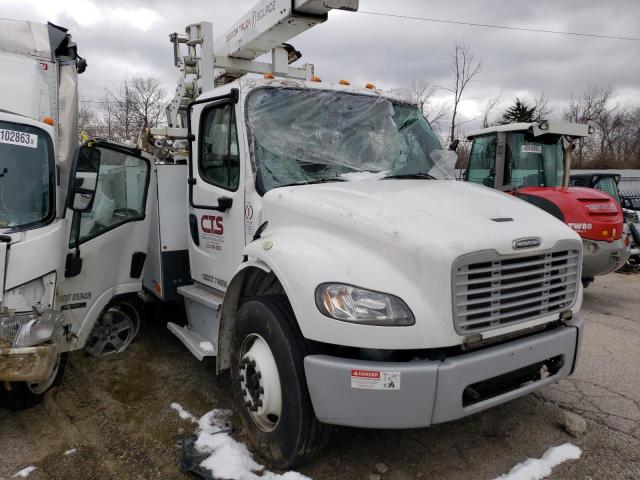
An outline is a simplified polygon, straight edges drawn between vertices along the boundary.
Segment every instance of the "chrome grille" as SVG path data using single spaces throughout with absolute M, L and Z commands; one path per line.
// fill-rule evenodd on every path
M 453 269 L 453 297 L 454 319 L 456 331 L 461 334 L 474 333 L 530 320 L 567 309 L 574 304 L 579 287 L 581 259 L 581 247 L 574 242 L 560 242 L 555 248 L 547 251 L 516 255 L 500 256 L 494 251 L 485 251 L 466 255 L 457 259 Z

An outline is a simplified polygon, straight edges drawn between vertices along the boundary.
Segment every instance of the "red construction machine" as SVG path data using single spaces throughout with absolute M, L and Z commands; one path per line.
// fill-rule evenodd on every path
M 570 226 L 582 237 L 584 249 L 582 272 L 582 282 L 585 287 L 597 276 L 614 271 L 625 263 L 629 255 L 629 239 L 624 233 L 622 211 L 617 201 L 606 193 L 595 189 L 569 186 L 571 155 L 576 140 L 591 134 L 589 124 L 542 122 L 536 123 L 515 123 L 490 127 L 470 133 L 467 138 L 472 141 L 469 164 L 464 176 L 464 180 L 504 191 L 541 208 Z

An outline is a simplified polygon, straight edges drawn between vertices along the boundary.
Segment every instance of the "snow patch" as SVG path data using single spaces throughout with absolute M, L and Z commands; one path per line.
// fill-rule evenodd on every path
M 214 347 L 212 343 L 208 341 L 203 341 L 199 343 L 199 345 L 200 349 L 208 353 L 214 353 L 215 351 Z
M 554 467 L 566 461 L 579 459 L 582 453 L 580 448 L 570 443 L 565 444 L 548 449 L 540 459 L 529 459 L 515 466 L 506 474 L 496 478 L 495 480 L 540 480 L 550 475 Z
M 195 423 L 199 422 L 198 421 L 192 414 L 182 407 L 179 403 L 175 402 L 174 402 L 170 404 L 170 407 L 177 412 L 180 417 L 181 418 L 185 420 L 189 420 Z
M 230 430 L 226 420 L 233 413 L 228 410 L 217 409 L 209 412 L 197 420 L 198 426 L 197 439 L 194 445 L 199 452 L 209 454 L 207 458 L 201 462 L 200 466 L 211 471 L 213 477 L 231 480 L 312 480 L 297 472 L 290 471 L 283 474 L 278 474 L 268 471 L 260 464 L 253 459 L 247 447 L 230 436 Z M 172 408 L 180 413 L 178 409 L 172 403 Z
M 66 450 L 64 453 L 65 456 L 69 456 L 74 454 L 78 451 L 77 450 L 76 448 L 71 448 L 73 449 Z
M 37 470 L 37 467 L 33 466 L 29 466 L 19 471 L 12 476 L 15 478 L 25 478 L 27 477 L 36 470 Z
M 362 172 L 350 172 L 339 175 L 339 178 L 349 181 L 359 181 L 378 180 L 383 178 L 387 176 L 389 172 L 388 171 L 376 172 L 360 171 Z

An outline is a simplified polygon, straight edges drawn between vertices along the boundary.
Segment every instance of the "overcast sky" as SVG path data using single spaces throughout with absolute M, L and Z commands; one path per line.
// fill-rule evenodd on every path
M 483 63 L 481 75 L 469 88 L 462 106 L 466 130 L 473 128 L 484 102 L 501 94 L 503 101 L 498 113 L 517 96 L 531 99 L 542 91 L 561 107 L 572 92 L 582 92 L 589 84 L 614 87 L 618 102 L 640 104 L 640 42 L 567 36 L 492 29 L 335 11 L 328 22 L 304 33 L 290 42 L 304 54 L 301 63 L 313 63 L 319 76 L 330 83 L 345 78 L 358 85 L 371 81 L 383 89 L 400 88 L 420 79 L 443 87 L 451 84 L 450 60 L 455 42 L 465 42 Z M 183 32 L 186 24 L 205 20 L 214 22 L 214 37 L 221 36 L 230 25 L 255 4 L 258 0 L 182 0 L 171 2 L 159 0 L 0 0 L 0 17 L 52 22 L 69 28 L 89 66 L 80 79 L 82 97 L 88 101 L 102 96 L 105 88 L 113 88 L 126 76 L 157 76 L 167 90 L 173 90 L 178 72 L 173 66 L 169 32 Z M 361 10 L 471 22 L 632 37 L 640 37 L 640 0 L 540 0 L 536 1 L 460 0 L 455 1 L 413 0 L 359 0 Z M 446 90 L 440 90 L 440 101 L 447 101 Z

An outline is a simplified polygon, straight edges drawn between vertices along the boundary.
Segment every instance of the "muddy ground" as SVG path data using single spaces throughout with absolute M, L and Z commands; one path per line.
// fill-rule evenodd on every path
M 587 326 L 579 368 L 574 377 L 513 402 L 463 420 L 426 429 L 406 431 L 370 431 L 342 428 L 335 433 L 330 447 L 323 456 L 300 471 L 315 479 L 368 479 L 379 462 L 389 467 L 382 480 L 405 479 L 492 479 L 529 457 L 540 457 L 547 448 L 570 441 L 583 449 L 583 457 L 555 468 L 551 479 L 640 479 L 640 275 L 613 274 L 601 279 L 586 290 L 583 311 Z M 0 410 L 0 478 L 7 478 L 28 465 L 38 468 L 28 479 L 189 479 L 180 472 L 178 440 L 192 431 L 194 425 L 181 419 L 168 405 L 176 401 L 198 416 L 214 408 L 232 407 L 229 389 L 216 387 L 214 361 L 199 362 L 166 330 L 164 321 L 150 321 L 130 349 L 120 356 L 100 360 L 73 353 L 63 385 L 41 405 L 29 411 L 16 413 Z M 577 440 L 566 433 L 556 420 L 564 408 L 587 417 L 588 432 Z M 243 441 L 241 428 L 234 436 Z M 75 447 L 75 454 L 63 453 Z

